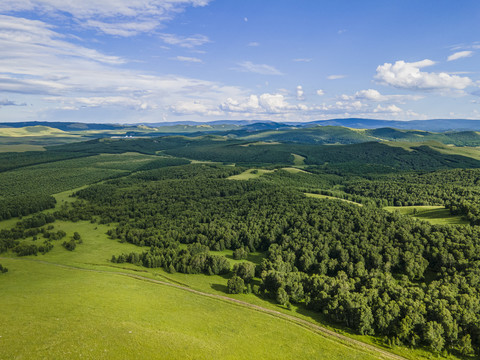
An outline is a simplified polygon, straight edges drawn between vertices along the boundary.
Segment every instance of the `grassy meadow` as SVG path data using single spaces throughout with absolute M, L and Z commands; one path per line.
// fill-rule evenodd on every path
M 0 359 L 115 359 L 128 358 L 177 359 L 242 358 L 248 348 L 249 358 L 268 359 L 286 359 L 294 357 L 301 359 L 323 358 L 328 359 L 374 359 L 378 357 L 360 350 L 356 350 L 337 341 L 331 340 L 295 324 L 254 310 L 161 285 L 127 277 L 118 272 L 139 273 L 143 276 L 181 284 L 207 292 L 223 294 L 227 279 L 219 276 L 168 274 L 158 269 L 148 271 L 133 265 L 114 266 L 108 261 L 112 254 L 139 250 L 137 246 L 108 239 L 105 233 L 109 226 L 84 222 L 70 223 L 56 220 L 54 230 L 65 230 L 68 239 L 77 230 L 84 241 L 72 252 L 65 250 L 56 240 L 53 250 L 45 255 L 17 258 L 10 253 L 2 254 L 1 263 L 10 270 L 0 278 L 2 301 Z M 241 299 L 255 298 L 253 295 L 236 295 Z M 258 261 L 261 255 L 253 253 L 250 259 Z M 76 267 L 74 269 L 62 267 L 58 264 Z
M 384 208 L 385 210 L 393 212 L 393 211 L 397 211 L 404 215 L 408 215 L 421 220 L 427 221 L 435 225 L 442 225 L 446 224 L 453 225 L 467 225 L 470 223 L 461 216 L 455 215 L 451 215 L 448 209 L 442 206 L 389 206 Z

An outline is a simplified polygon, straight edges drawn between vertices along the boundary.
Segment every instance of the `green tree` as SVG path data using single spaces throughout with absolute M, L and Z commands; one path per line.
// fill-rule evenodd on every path
M 233 277 L 229 279 L 227 285 L 229 294 L 239 294 L 244 292 L 245 285 L 244 284 L 244 280 L 240 277 L 236 275 L 233 276 Z

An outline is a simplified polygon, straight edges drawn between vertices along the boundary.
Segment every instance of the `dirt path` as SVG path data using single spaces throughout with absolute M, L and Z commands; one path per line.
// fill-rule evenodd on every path
M 282 319 L 293 323 L 330 339 L 334 339 L 348 346 L 367 351 L 380 358 L 384 359 L 407 360 L 405 357 L 391 353 L 388 351 L 355 339 L 353 339 L 303 319 L 274 310 L 225 296 L 221 295 L 208 293 L 193 289 L 187 286 L 177 284 L 165 281 L 153 279 L 144 276 L 123 272 L 117 272 L 104 270 L 90 269 L 38 260 L 34 259 L 20 258 L 0 257 L 0 259 L 22 261 L 30 261 L 69 269 L 107 274 L 123 276 L 175 288 L 198 295 L 215 299 L 231 303 Z

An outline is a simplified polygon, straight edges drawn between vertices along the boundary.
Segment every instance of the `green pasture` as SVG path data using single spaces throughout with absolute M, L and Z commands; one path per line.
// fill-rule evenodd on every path
M 320 199 L 325 199 L 338 200 L 346 202 L 360 206 L 364 206 L 362 204 L 358 203 L 345 199 L 339 198 L 332 196 L 324 195 L 320 194 L 308 193 L 303 193 L 308 197 L 310 197 Z
M 291 153 L 294 159 L 293 160 L 293 164 L 299 166 L 306 164 L 304 162 L 306 158 L 300 155 Z
M 451 215 L 448 209 L 442 206 L 389 206 L 383 208 L 389 212 L 397 211 L 402 214 L 412 216 L 412 217 L 430 222 L 432 224 L 441 225 L 445 224 L 454 225 L 468 225 L 468 221 L 461 216 L 455 215 Z
M 251 358 L 266 359 L 310 359 L 314 358 L 333 359 L 375 359 L 370 355 L 326 339 L 301 327 L 262 313 L 220 301 L 192 294 L 185 291 L 130 278 L 124 276 L 67 269 L 46 264 L 17 260 L 1 260 L 11 271 L 0 279 L 2 302 L 0 341 L 0 358 L 5 359 L 208 359 L 216 358 L 229 359 Z
M 263 175 L 263 174 L 270 173 L 274 172 L 275 170 L 255 169 L 249 169 L 239 174 L 228 177 L 228 179 L 233 180 L 248 180 L 257 178 Z
M 38 145 L 20 144 L 16 144 L 18 145 L 0 145 L 0 152 L 18 152 L 37 151 L 45 151 L 45 147 Z

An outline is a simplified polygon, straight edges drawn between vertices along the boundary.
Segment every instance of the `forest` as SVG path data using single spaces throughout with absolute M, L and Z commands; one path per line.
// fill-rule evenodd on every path
M 56 218 L 73 220 L 84 219 L 117 225 L 109 231 L 109 237 L 141 246 L 138 252 L 112 255 L 112 263 L 128 262 L 148 267 L 161 267 L 170 272 L 218 274 L 231 272 L 232 276 L 229 286 L 230 292 L 249 291 L 274 299 L 281 305 L 300 304 L 323 314 L 333 322 L 342 324 L 360 333 L 385 336 L 389 342 L 427 346 L 437 353 L 446 350 L 468 355 L 479 351 L 480 321 L 480 229 L 475 226 L 436 226 L 382 210 L 375 202 L 362 206 L 336 201 L 312 199 L 289 187 L 279 187 L 265 181 L 233 181 L 225 178 L 234 173 L 234 168 L 208 165 L 184 165 L 169 169 L 154 170 L 151 176 L 147 173 L 92 186 L 75 193 L 79 200 L 55 213 Z M 252 272 L 244 268 L 230 269 L 225 261 L 209 252 L 225 249 L 246 252 L 261 251 L 266 253 L 265 259 Z M 254 276 L 259 279 L 259 283 L 252 283 Z
M 348 328 L 358 334 L 380 336 L 385 344 L 428 348 L 431 352 L 464 356 L 480 355 L 480 193 L 480 162 L 472 157 L 440 153 L 423 145 L 409 150 L 378 143 L 324 146 L 308 144 L 254 144 L 207 135 L 197 139 L 175 136 L 147 139 L 115 140 L 106 139 L 68 145 L 69 153 L 64 145 L 52 147 L 42 154 L 12 154 L 17 166 L 10 166 L 7 155 L 3 155 L 0 188 L 11 190 L 1 192 L 0 218 L 23 216 L 12 228 L 0 230 L 0 253 L 11 252 L 19 256 L 46 254 L 56 245 L 74 253 L 83 239 L 77 231 L 72 237 L 54 227 L 56 221 L 83 222 L 110 226 L 107 234 L 111 240 L 135 245 L 137 250 L 110 254 L 110 264 L 132 264 L 149 269 L 160 268 L 169 273 L 219 275 L 228 278 L 227 293 L 251 293 L 285 307 L 300 306 L 320 314 L 330 323 Z M 433 225 L 396 212 L 386 212 L 384 206 L 440 205 L 467 219 L 470 225 Z M 53 196 L 58 191 L 78 188 L 69 201 L 58 204 Z M 247 170 L 254 171 L 255 177 L 248 181 L 234 178 Z M 249 253 L 262 253 L 262 258 L 256 264 L 246 260 Z M 233 266 L 222 253 L 229 249 L 238 262 Z M 323 195 L 331 198 L 310 197 L 305 194 Z M 45 181 L 45 186 L 25 186 Z

